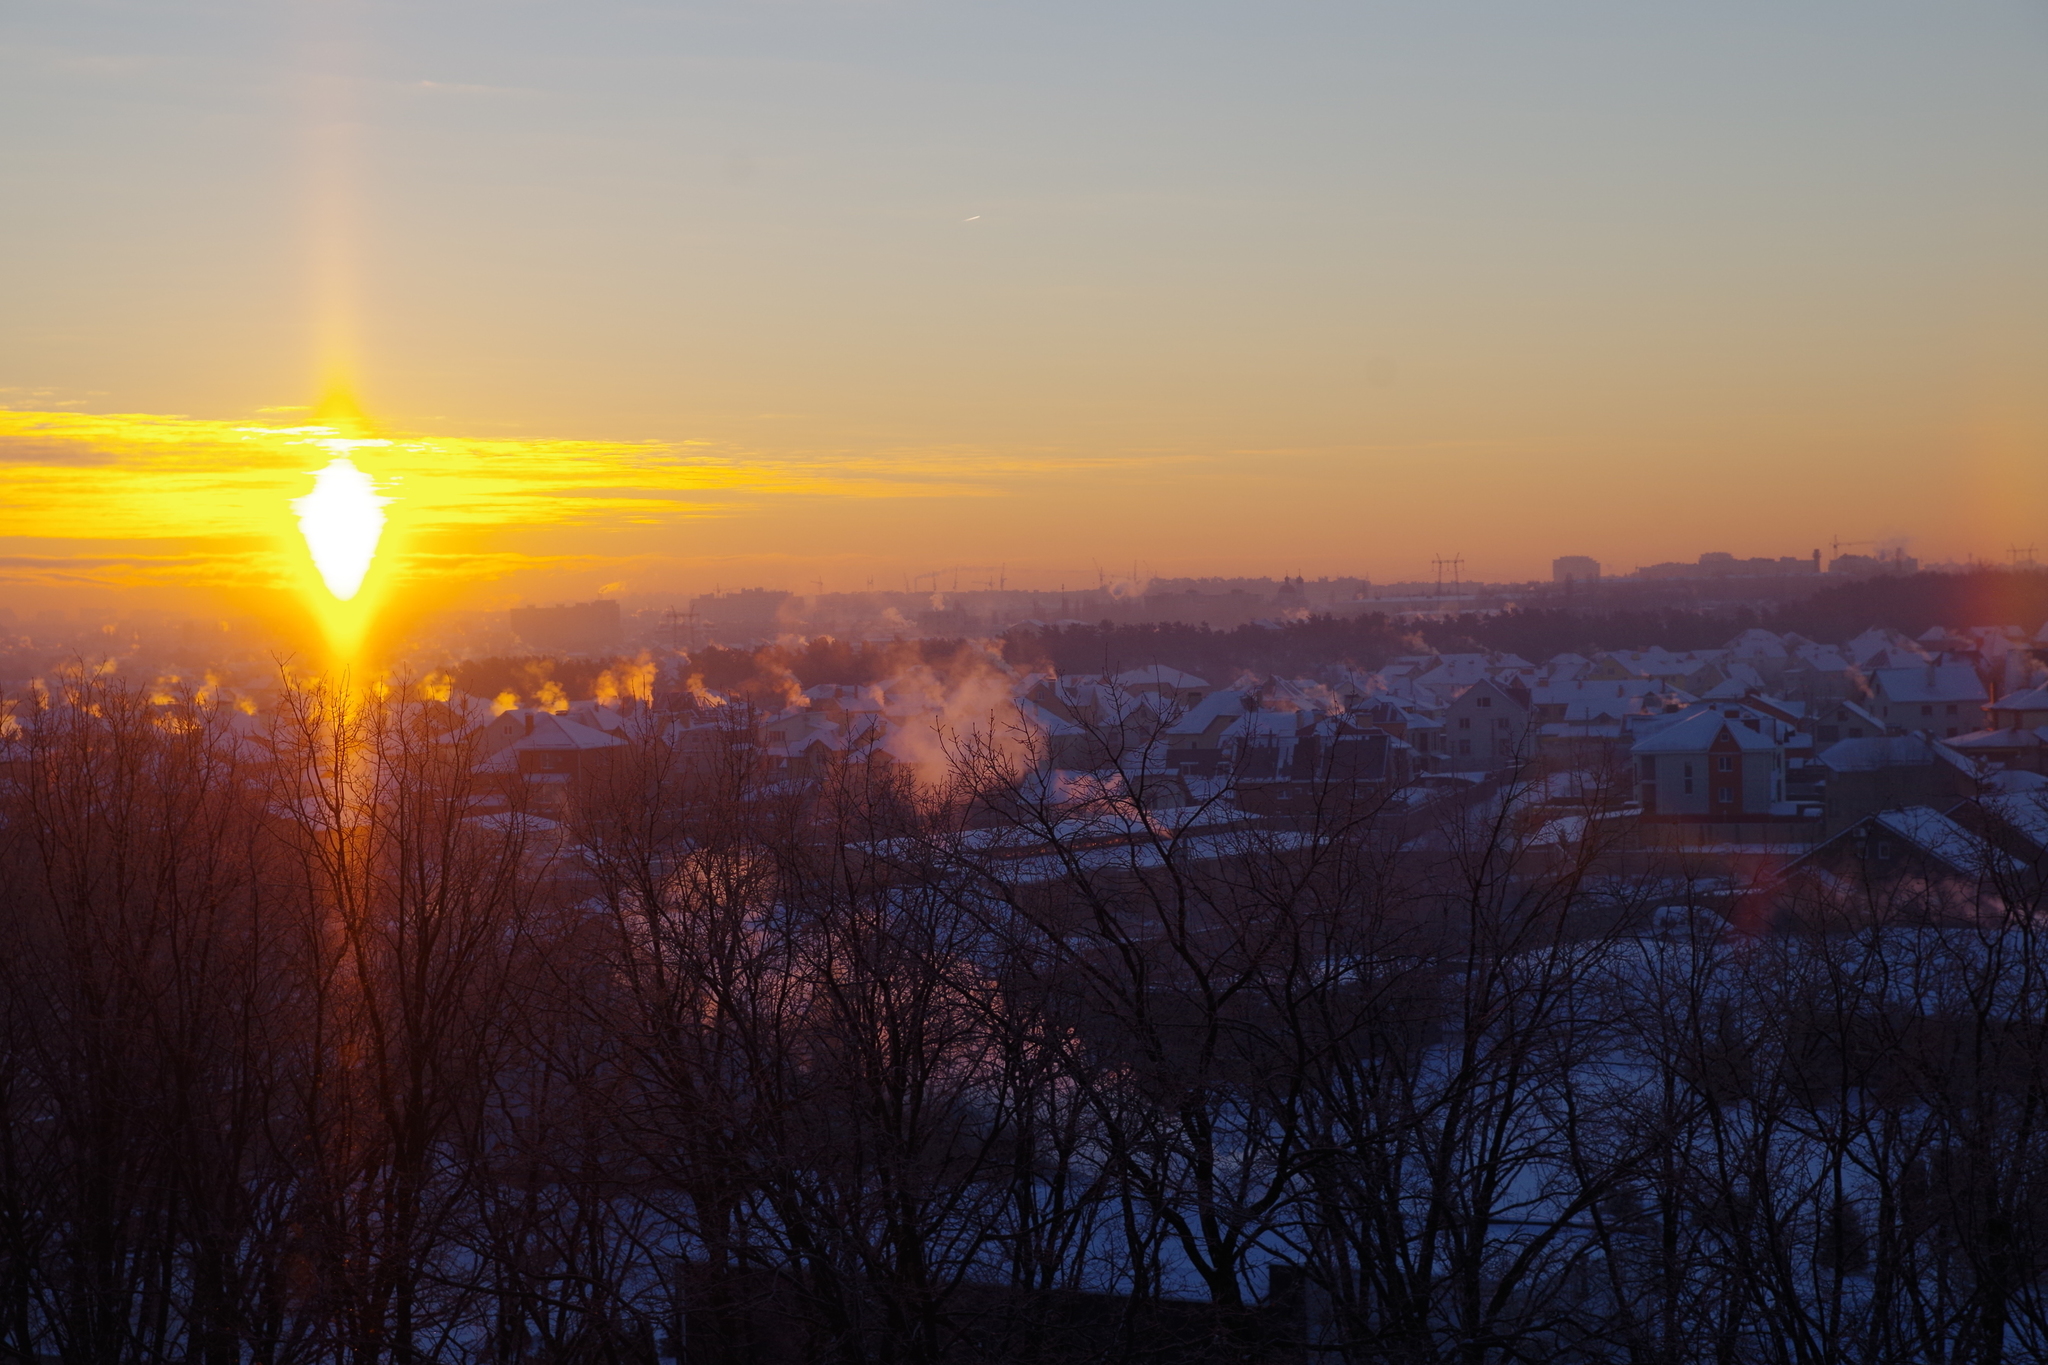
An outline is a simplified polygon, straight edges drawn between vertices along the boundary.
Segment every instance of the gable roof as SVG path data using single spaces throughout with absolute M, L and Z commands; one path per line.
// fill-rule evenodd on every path
M 1829 852 L 1861 841 L 1872 828 L 1897 838 L 1963 876 L 1976 877 L 1995 872 L 2011 873 L 2020 869 L 2017 860 L 1995 847 L 1987 838 L 1963 826 L 1950 816 L 1925 805 L 1883 811 L 1866 816 L 1789 863 L 1788 871 L 1823 861 Z
M 1200 677 L 1163 665 L 1153 665 L 1127 670 L 1116 675 L 1114 681 L 1125 688 L 1150 687 L 1178 690 L 1195 690 L 1208 688 L 1210 684 Z
M 1724 732 L 1734 736 L 1736 747 L 1743 752 L 1773 751 L 1777 746 L 1770 738 L 1738 721 L 1733 721 L 1716 711 L 1703 710 L 1651 730 L 1637 739 L 1631 751 L 1637 754 L 1680 753 L 1702 753 L 1708 751 Z
M 532 732 L 513 742 L 511 748 L 523 750 L 590 750 L 621 746 L 625 740 L 592 727 L 549 713 L 534 714 Z
M 1979 798 L 1978 806 L 2021 836 L 2036 849 L 2048 851 L 2048 791 L 2037 790 L 2032 791 L 1996 794 Z
M 1947 815 L 1924 805 L 1880 812 L 1870 817 L 1871 821 L 1961 873 L 1979 875 L 1995 871 L 2018 871 L 2017 861 L 1993 846 L 1983 837 L 1965 828 Z
M 1884 736 L 1841 740 L 1818 754 L 1820 762 L 1835 772 L 1868 772 L 1896 766 L 1927 766 L 1944 763 L 1972 776 L 1976 773 L 1975 765 L 1966 757 L 1941 742 L 1924 735 Z
M 1965 664 L 1930 664 L 1918 667 L 1876 669 L 1873 677 L 1873 688 L 1887 701 L 1901 703 L 1981 703 L 1988 698 L 1984 686 L 1974 669 Z
M 1993 710 L 2048 710 L 2048 683 L 2010 693 L 1990 704 Z
M 1759 628 L 1751 628 L 1741 632 L 1724 646 L 1735 658 L 1750 658 L 1783 659 L 1789 657 L 1786 642 L 1772 632 Z

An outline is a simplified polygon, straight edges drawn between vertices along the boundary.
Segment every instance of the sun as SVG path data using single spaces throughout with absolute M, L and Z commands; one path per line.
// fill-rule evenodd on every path
M 337 601 L 348 602 L 356 596 L 373 561 L 387 520 L 383 508 L 392 500 L 378 495 L 373 482 L 346 454 L 339 454 L 315 474 L 314 490 L 291 502 L 306 546 L 326 588 Z

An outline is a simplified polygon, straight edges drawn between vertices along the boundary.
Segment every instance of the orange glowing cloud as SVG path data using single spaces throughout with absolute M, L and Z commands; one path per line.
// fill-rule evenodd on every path
M 860 498 L 973 494 L 976 486 L 940 463 L 899 460 L 751 460 L 689 443 L 621 443 L 357 437 L 352 429 L 324 425 L 280 426 L 163 416 L 0 411 L 0 459 L 11 493 L 0 509 L 0 538 L 33 541 L 43 552 L 0 564 L 0 573 L 19 581 L 53 577 L 125 585 L 145 582 L 282 587 L 300 586 L 315 569 L 329 596 L 347 601 L 376 579 L 487 580 L 563 556 L 537 554 L 516 544 L 524 532 L 574 530 L 585 549 L 566 558 L 599 563 L 606 533 L 729 515 L 740 500 L 768 497 Z

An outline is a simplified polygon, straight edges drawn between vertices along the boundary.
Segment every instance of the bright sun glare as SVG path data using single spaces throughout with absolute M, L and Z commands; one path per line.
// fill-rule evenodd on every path
M 378 495 L 371 479 L 345 455 L 339 455 L 315 474 L 314 490 L 292 502 L 311 557 L 330 593 L 341 602 L 355 597 L 373 560 L 386 519 L 382 508 L 391 500 Z

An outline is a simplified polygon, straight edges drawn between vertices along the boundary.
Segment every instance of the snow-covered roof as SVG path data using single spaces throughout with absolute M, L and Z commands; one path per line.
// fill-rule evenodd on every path
M 1209 683 L 1200 677 L 1163 665 L 1154 665 L 1141 668 L 1130 669 L 1116 675 L 1115 682 L 1126 688 L 1163 688 L 1175 690 L 1197 690 L 1209 687 Z
M 1859 666 L 1869 664 L 1877 655 L 1895 652 L 1917 655 L 1922 653 L 1917 646 L 1900 632 L 1886 628 L 1870 627 L 1843 646 L 1843 652 Z
M 1853 666 L 1849 657 L 1840 649 L 1835 646 L 1804 642 L 1793 647 L 1793 653 L 1808 670 L 1816 672 L 1830 672 L 1845 671 Z
M 1873 676 L 1873 687 L 1886 701 L 1900 703 L 1982 702 L 1987 699 L 1984 685 L 1974 669 L 1965 664 L 1928 664 L 1916 667 L 1878 669 Z
M 1766 659 L 1783 659 L 1788 657 L 1788 651 L 1785 641 L 1772 632 L 1759 628 L 1752 628 L 1742 632 L 1728 642 L 1727 648 L 1732 656 L 1739 659 L 1757 658 Z
M 2015 728 L 1984 729 L 1944 739 L 1944 743 L 1964 753 L 1976 754 L 1981 751 L 1994 751 L 2001 752 L 2040 749 L 2048 744 L 2041 731 L 2047 727 L 2033 729 Z
M 1944 763 L 1974 775 L 1975 768 L 1971 761 L 1945 744 L 1922 735 L 1852 738 L 1835 743 L 1820 753 L 1819 758 L 1824 765 L 1837 772 L 1872 771 L 1895 766 L 1918 766 Z
M 1173 735 L 1200 734 L 1206 732 L 1215 721 L 1224 717 L 1236 717 L 1244 712 L 1243 699 L 1245 694 L 1237 689 L 1220 689 L 1211 693 L 1168 726 L 1166 733 Z
M 1724 665 L 1728 675 L 1724 680 L 1701 693 L 1702 700 L 1739 699 L 1763 688 L 1764 681 L 1760 674 L 1749 664 L 1739 661 L 1732 661 Z
M 1657 691 L 1657 682 L 1646 678 L 1558 681 L 1533 687 L 1531 691 L 1532 703 L 1539 705 L 1556 705 L 1644 697 Z
M 1245 740 L 1293 738 L 1304 730 L 1303 721 L 1308 718 L 1308 713 L 1292 711 L 1259 711 L 1244 713 L 1224 733 L 1227 738 Z
M 536 713 L 533 718 L 533 731 L 513 743 L 512 748 L 527 750 L 590 750 L 620 746 L 626 743 L 623 739 L 579 722 L 548 713 Z
M 1761 732 L 1712 710 L 1703 710 L 1651 730 L 1636 740 L 1632 751 L 1637 754 L 1706 752 L 1719 738 L 1724 731 L 1734 737 L 1737 748 L 1745 752 L 1771 751 L 1778 746 Z
M 1991 704 L 1994 710 L 2048 711 L 2048 683 L 2008 694 Z
M 1872 817 L 1874 822 L 1959 871 L 1973 874 L 1997 871 L 2012 872 L 2018 870 L 2019 864 L 2008 855 L 1994 848 L 1982 837 L 1966 829 L 1948 816 L 1925 805 L 1881 812 Z
M 2038 848 L 2048 849 L 2048 791 L 2037 789 L 2033 791 L 1991 795 L 1980 799 L 1979 803 L 1982 808 L 2019 833 Z

